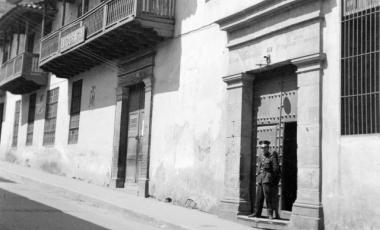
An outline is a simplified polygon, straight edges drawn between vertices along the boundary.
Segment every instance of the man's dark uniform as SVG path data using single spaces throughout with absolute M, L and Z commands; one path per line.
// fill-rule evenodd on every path
M 269 218 L 273 218 L 273 210 L 276 209 L 276 204 L 274 204 L 275 199 L 274 198 L 274 192 L 277 191 L 274 187 L 278 185 L 279 169 L 278 158 L 276 153 L 272 154 L 269 152 L 263 154 L 258 160 L 258 166 L 256 169 L 256 179 L 257 189 L 256 200 L 255 204 L 256 210 L 252 216 L 261 217 L 261 214 L 263 206 L 264 198 L 265 198 L 267 206 Z M 260 145 L 269 146 L 270 142 L 268 141 L 260 141 Z

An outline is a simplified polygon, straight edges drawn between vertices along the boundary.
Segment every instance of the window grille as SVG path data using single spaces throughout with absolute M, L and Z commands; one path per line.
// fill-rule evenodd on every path
M 70 113 L 69 133 L 68 142 L 70 144 L 75 144 L 78 142 L 79 128 L 80 109 L 81 105 L 81 100 L 82 84 L 82 80 L 77 80 L 79 81 L 74 82 L 72 88 L 71 106 Z
M 380 56 L 379 46 L 380 40 L 380 1 L 376 0 L 343 0 L 343 7 L 342 29 L 341 78 L 341 135 L 365 134 L 380 133 Z
M 46 103 L 45 120 L 44 132 L 43 145 L 50 145 L 54 144 L 55 138 L 56 123 L 57 113 L 58 100 L 59 92 L 59 88 L 54 88 L 56 89 L 49 90 L 47 93 Z
M 36 99 L 36 94 L 32 94 L 31 96 L 30 94 L 29 102 L 28 119 L 27 128 L 26 145 L 30 145 L 33 143 L 33 139 L 34 123 L 35 117 Z
M 16 101 L 15 110 L 14 121 L 13 130 L 12 143 L 12 147 L 16 147 L 17 146 L 18 138 L 19 122 L 20 118 L 21 106 L 21 100 L 17 100 L 19 101 Z

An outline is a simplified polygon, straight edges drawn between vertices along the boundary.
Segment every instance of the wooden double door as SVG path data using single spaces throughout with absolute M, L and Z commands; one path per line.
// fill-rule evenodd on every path
M 128 102 L 128 120 L 127 141 L 126 161 L 125 180 L 125 184 L 128 185 L 133 184 L 138 182 L 141 166 L 142 159 L 143 157 L 142 150 L 144 131 L 144 122 L 145 88 L 143 83 L 129 87 Z
M 297 182 L 297 80 L 294 67 L 288 66 L 286 67 L 277 69 L 257 75 L 254 82 L 253 93 L 253 143 L 254 147 L 253 152 L 256 155 L 255 162 L 257 168 L 258 158 L 261 156 L 262 152 L 258 145 L 260 140 L 267 140 L 271 142 L 270 147 L 270 152 L 276 151 L 278 155 L 281 172 L 281 179 L 279 183 L 277 197 L 281 218 L 289 218 L 292 205 L 296 198 Z M 255 198 L 256 187 L 252 185 L 251 190 L 252 197 Z M 252 177 L 255 177 L 256 170 L 253 170 Z M 264 212 L 266 212 L 265 208 L 267 204 L 264 204 Z M 256 179 L 252 178 L 253 182 Z

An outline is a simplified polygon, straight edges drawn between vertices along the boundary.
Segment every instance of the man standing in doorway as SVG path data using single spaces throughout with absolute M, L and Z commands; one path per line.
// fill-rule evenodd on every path
M 267 205 L 268 213 L 268 218 L 273 220 L 273 212 L 277 206 L 274 201 L 278 199 L 274 199 L 274 192 L 276 191 L 275 186 L 277 186 L 278 181 L 279 169 L 278 159 L 277 154 L 271 154 L 269 151 L 270 142 L 266 140 L 259 141 L 259 143 L 262 153 L 258 160 L 258 166 L 256 169 L 256 179 L 257 189 L 255 205 L 256 211 L 249 217 L 261 217 L 264 199 L 265 199 Z

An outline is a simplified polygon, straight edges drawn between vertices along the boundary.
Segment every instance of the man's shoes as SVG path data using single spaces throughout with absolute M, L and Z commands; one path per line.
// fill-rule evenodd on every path
M 272 220 L 273 218 L 273 211 L 272 210 L 268 210 L 268 219 Z
M 255 213 L 250 214 L 252 215 L 248 215 L 248 217 L 260 218 L 261 216 L 262 215 L 258 215 Z

